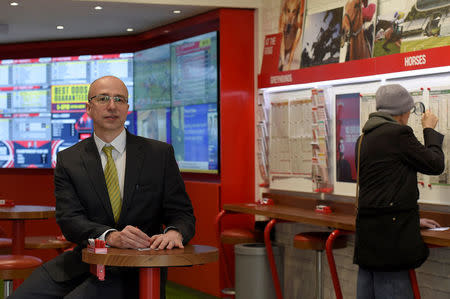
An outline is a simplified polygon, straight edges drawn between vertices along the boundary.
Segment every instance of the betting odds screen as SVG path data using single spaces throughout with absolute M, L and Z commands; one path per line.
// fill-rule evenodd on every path
M 134 58 L 135 102 L 135 109 L 137 113 L 137 131 L 139 135 L 167 142 L 173 145 L 177 162 L 182 171 L 210 173 L 218 173 L 218 69 L 217 32 L 213 32 L 137 52 Z
M 219 164 L 218 137 L 218 66 L 217 31 L 133 53 L 26 59 L 0 60 L 0 168 L 47 168 L 56 167 L 56 153 L 92 135 L 94 125 L 85 110 L 88 94 L 89 85 L 93 80 L 106 75 L 113 75 L 122 79 L 128 88 L 130 107 L 125 125 L 130 132 L 142 136 L 167 142 L 173 145 L 177 162 L 182 171 L 210 173 L 218 173 Z
M 122 53 L 124 54 L 96 55 L 27 59 L 0 60 L 0 167 L 7 168 L 49 168 L 55 166 L 57 152 L 70 146 L 91 135 L 93 131 L 92 121 L 85 112 L 85 106 L 90 82 L 104 75 L 113 75 L 122 79 L 127 86 L 130 93 L 129 99 L 130 109 L 126 125 L 131 132 L 135 132 L 135 113 L 133 109 L 133 53 Z

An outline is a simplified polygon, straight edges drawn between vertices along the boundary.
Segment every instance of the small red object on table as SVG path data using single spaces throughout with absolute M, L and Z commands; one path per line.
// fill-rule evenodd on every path
M 89 239 L 88 241 L 89 243 L 87 247 L 87 251 L 95 253 L 100 254 L 107 254 L 107 250 L 106 245 L 104 240 L 96 239 Z M 90 272 L 98 277 L 99 280 L 104 281 L 105 279 L 105 266 L 101 264 L 91 264 L 90 267 Z
M 15 204 L 14 200 L 8 199 L 0 199 L 0 206 L 3 207 L 14 207 L 15 205 Z
M 315 211 L 315 212 L 320 213 L 322 213 L 327 214 L 332 213 L 332 209 L 328 206 L 324 205 L 317 205 Z
M 269 198 L 262 198 L 259 202 L 258 200 L 258 204 L 261 205 L 274 205 L 274 203 L 273 199 Z

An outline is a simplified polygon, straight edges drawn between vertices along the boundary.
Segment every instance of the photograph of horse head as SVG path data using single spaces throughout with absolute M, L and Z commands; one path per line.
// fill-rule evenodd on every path
M 341 35 L 341 45 L 340 62 L 368 58 L 372 57 L 374 36 L 375 32 L 375 17 L 377 9 L 377 0 L 348 0 L 344 7 L 344 14 L 342 22 Z

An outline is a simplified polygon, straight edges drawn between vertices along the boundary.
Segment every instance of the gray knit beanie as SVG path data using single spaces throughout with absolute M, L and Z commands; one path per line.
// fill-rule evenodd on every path
M 409 111 L 413 108 L 414 104 L 413 99 L 410 94 L 405 88 L 398 84 L 390 84 L 379 87 L 376 93 L 376 107 L 377 111 L 381 112 L 385 112 L 389 114 L 394 116 L 403 114 Z

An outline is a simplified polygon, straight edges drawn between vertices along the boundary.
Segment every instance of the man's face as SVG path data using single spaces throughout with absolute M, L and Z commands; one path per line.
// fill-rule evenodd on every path
M 92 119 L 94 123 L 94 129 L 96 134 L 109 133 L 120 133 L 124 126 L 126 119 L 129 106 L 128 103 L 124 104 L 114 102 L 112 98 L 106 103 L 97 102 L 97 98 L 94 98 L 86 105 L 86 110 L 88 114 Z M 128 99 L 128 92 L 126 87 L 122 81 L 116 77 L 108 76 L 109 77 L 104 77 L 97 80 L 90 86 L 88 98 L 91 98 L 95 96 L 104 95 L 112 97 L 118 96 Z

